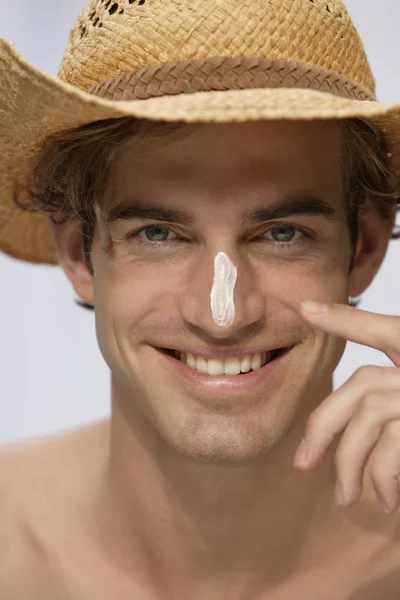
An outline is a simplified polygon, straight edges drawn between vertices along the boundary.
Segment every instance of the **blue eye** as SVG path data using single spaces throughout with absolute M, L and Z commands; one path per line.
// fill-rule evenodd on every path
M 155 225 L 153 226 L 149 226 L 136 233 L 138 234 L 144 232 L 146 236 L 146 241 L 153 242 L 163 242 L 167 240 L 168 236 L 168 232 L 171 231 L 169 227 L 159 226 Z M 153 237 L 154 234 L 155 239 L 148 239 Z
M 263 244 L 272 251 L 291 251 L 298 247 L 305 246 L 306 242 L 314 239 L 313 235 L 306 229 L 298 226 L 286 223 L 281 223 L 268 227 L 264 233 L 254 240 Z M 176 234 L 170 226 L 155 224 L 152 224 L 133 231 L 128 234 L 125 239 L 129 240 L 142 247 L 146 247 L 150 250 L 161 250 L 165 247 L 179 244 L 190 241 Z M 168 237 L 170 233 L 174 237 Z
M 271 233 L 274 242 L 279 243 L 291 243 L 297 231 L 298 232 L 302 233 L 296 226 L 290 225 L 281 224 L 273 227 L 269 229 L 267 233 Z

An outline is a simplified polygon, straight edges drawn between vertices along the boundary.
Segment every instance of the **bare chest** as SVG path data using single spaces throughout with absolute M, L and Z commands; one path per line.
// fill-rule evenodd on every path
M 160 590 L 156 581 L 145 585 L 135 580 L 135 575 L 120 572 L 112 564 L 107 564 L 94 552 L 89 550 L 78 537 L 75 545 L 57 545 L 47 549 L 40 545 L 35 546 L 30 542 L 28 547 L 21 548 L 21 556 L 6 586 L 4 581 L 0 586 L 2 600 L 94 600 L 108 600 L 113 597 L 122 600 L 166 600 L 168 596 Z M 300 574 L 290 575 L 277 585 L 263 586 L 240 595 L 231 590 L 227 581 L 227 592 L 203 585 L 201 591 L 191 590 L 191 600 L 224 600 L 228 597 L 233 600 L 336 600 L 398 600 L 400 596 L 400 558 L 397 548 L 381 545 L 365 549 L 360 555 L 312 567 Z M 185 594 L 172 600 L 188 600 Z

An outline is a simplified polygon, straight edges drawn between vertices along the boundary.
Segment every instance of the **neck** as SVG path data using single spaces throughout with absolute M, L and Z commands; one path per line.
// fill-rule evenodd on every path
M 160 582 L 161 589 L 183 590 L 196 582 L 212 581 L 213 590 L 221 583 L 225 592 L 229 581 L 232 587 L 230 598 L 240 597 L 240 593 L 267 578 L 271 585 L 276 585 L 305 565 L 321 558 L 321 545 L 312 543 L 315 537 L 320 538 L 326 524 L 338 511 L 334 504 L 333 493 L 335 479 L 334 446 L 330 449 L 322 465 L 312 472 L 301 472 L 293 467 L 294 453 L 303 435 L 307 419 L 312 409 L 299 418 L 284 440 L 261 460 L 238 467 L 194 463 L 174 452 L 136 421 L 134 429 L 119 408 L 113 393 L 113 407 L 109 433 L 109 454 L 102 492 L 101 519 L 106 545 L 113 561 L 117 555 L 127 569 L 136 572 L 139 564 L 144 578 L 151 573 L 153 581 Z M 315 402 L 315 407 L 333 390 L 330 380 Z M 232 572 L 242 573 L 242 580 L 232 578 Z M 320 555 L 314 558 L 315 547 Z

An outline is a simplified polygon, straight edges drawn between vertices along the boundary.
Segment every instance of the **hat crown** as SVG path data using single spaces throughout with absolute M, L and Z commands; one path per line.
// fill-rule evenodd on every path
M 68 44 L 58 74 L 61 79 L 83 90 L 87 90 L 92 86 L 131 71 L 161 63 L 217 57 L 252 57 L 295 61 L 331 70 L 349 78 L 375 93 L 375 83 L 362 42 L 343 3 L 337 0 L 168 0 L 91 0 L 78 17 L 69 37 Z

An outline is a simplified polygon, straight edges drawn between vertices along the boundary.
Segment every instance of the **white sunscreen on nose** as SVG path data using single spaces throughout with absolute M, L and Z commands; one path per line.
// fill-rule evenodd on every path
M 224 327 L 229 327 L 233 322 L 235 317 L 234 294 L 234 289 L 237 278 L 237 267 L 233 264 L 225 253 L 221 252 L 216 255 L 214 262 L 214 276 L 210 299 L 211 299 L 211 309 L 213 318 L 217 325 Z

